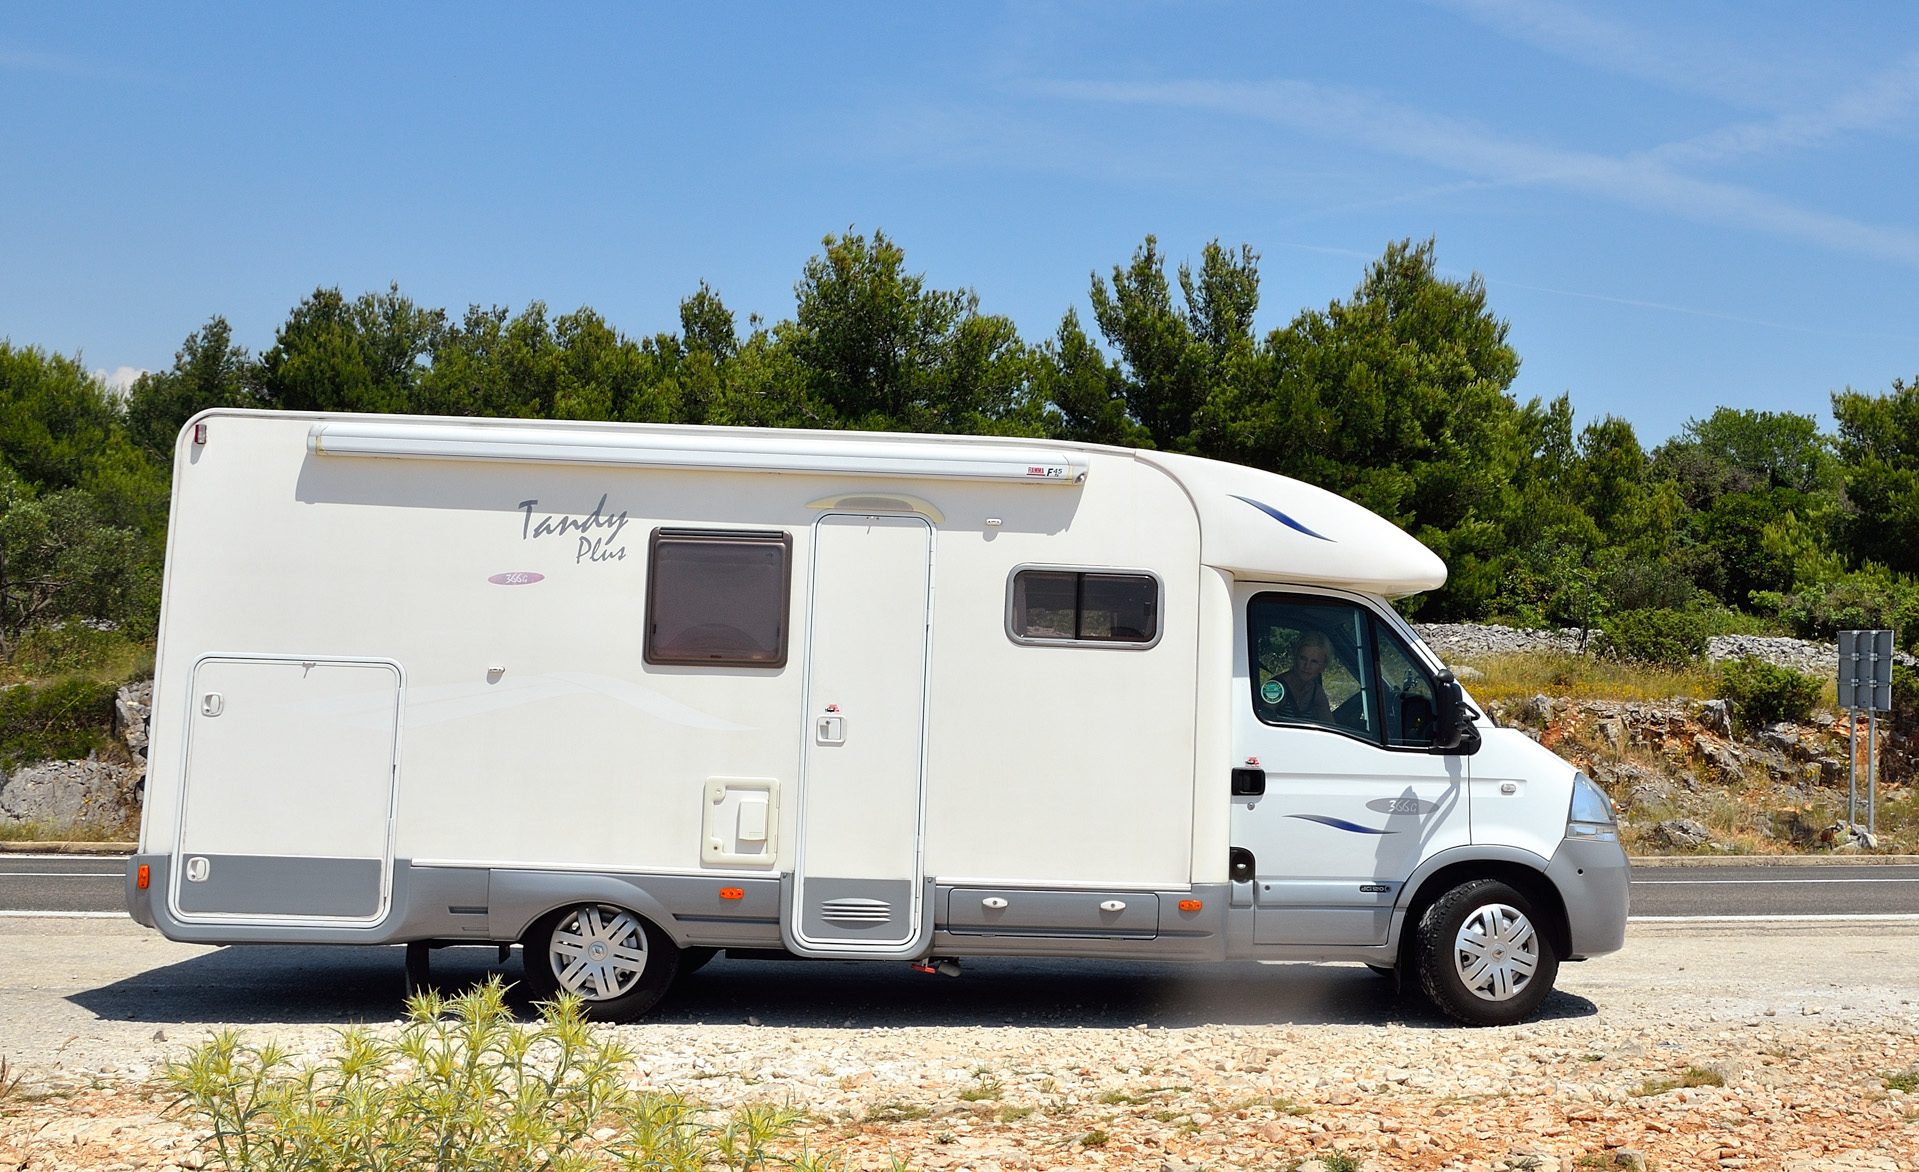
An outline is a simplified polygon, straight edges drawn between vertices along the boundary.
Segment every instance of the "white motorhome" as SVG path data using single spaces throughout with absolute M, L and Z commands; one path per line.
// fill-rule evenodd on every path
M 1604 793 L 1520 732 L 1492 726 L 1386 600 L 1442 584 L 1443 563 L 1394 525 L 1335 495 L 1277 475 L 1181 455 L 1022 439 L 215 410 L 188 423 L 178 443 L 140 852 L 128 865 L 130 913 L 176 941 L 407 945 L 417 977 L 431 945 L 519 942 L 534 991 L 575 990 L 604 1018 L 634 1015 L 715 952 L 903 960 L 951 972 L 963 956 L 1357 961 L 1417 980 L 1446 1012 L 1478 1024 L 1524 1018 L 1548 993 L 1559 964 L 1621 947 L 1628 868 Z

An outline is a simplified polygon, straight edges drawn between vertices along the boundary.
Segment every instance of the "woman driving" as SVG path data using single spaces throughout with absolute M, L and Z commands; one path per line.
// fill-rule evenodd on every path
M 1323 632 L 1309 629 L 1302 632 L 1294 649 L 1290 668 L 1268 680 L 1261 688 L 1261 699 L 1280 717 L 1306 720 L 1326 724 L 1334 723 L 1333 712 L 1321 678 L 1332 657 L 1331 643 Z

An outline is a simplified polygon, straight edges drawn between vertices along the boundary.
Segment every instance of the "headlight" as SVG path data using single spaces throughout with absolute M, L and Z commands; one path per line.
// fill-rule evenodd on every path
M 1575 774 L 1566 832 L 1567 837 L 1573 837 L 1611 841 L 1618 840 L 1616 813 L 1611 799 L 1582 772 Z

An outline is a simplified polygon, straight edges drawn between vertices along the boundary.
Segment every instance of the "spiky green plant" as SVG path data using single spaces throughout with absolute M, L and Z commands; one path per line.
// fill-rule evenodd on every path
M 830 1153 L 784 1153 L 803 1114 L 788 1106 L 752 1105 L 712 1122 L 698 1105 L 675 1094 L 637 1090 L 624 1079 L 633 1054 L 610 1033 L 590 1027 L 575 996 L 540 1004 L 538 1022 L 521 1026 L 508 1009 L 499 979 L 451 999 L 430 991 L 412 999 L 397 1038 L 387 1039 L 359 1027 L 342 1030 L 333 1054 L 304 1065 L 274 1043 L 254 1047 L 235 1031 L 222 1031 L 161 1071 L 179 1111 L 211 1130 L 206 1146 L 213 1165 L 238 1172 L 290 1172 L 319 1169 L 359 1172 L 574 1172 L 621 1169 L 637 1172 L 699 1172 L 717 1165 L 740 1172 L 759 1172 L 772 1167 L 831 1168 Z

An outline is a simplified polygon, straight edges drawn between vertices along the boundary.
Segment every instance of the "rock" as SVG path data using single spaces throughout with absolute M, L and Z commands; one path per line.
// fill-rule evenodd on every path
M 1694 749 L 1697 755 L 1703 758 L 1716 770 L 1730 778 L 1737 779 L 1743 778 L 1743 771 L 1738 755 L 1729 747 L 1713 741 L 1702 734 L 1694 737 Z
M 0 824 L 37 823 L 59 831 L 80 823 L 114 829 L 139 811 L 138 789 L 144 773 L 139 767 L 89 758 L 84 760 L 50 761 L 26 767 L 0 781 Z
M 116 693 L 113 731 L 140 759 L 145 759 L 148 742 L 148 730 L 151 711 L 152 680 L 121 686 Z
M 1731 738 L 1734 732 L 1732 723 L 1733 705 L 1729 700 L 1716 699 L 1701 703 L 1696 719 L 1711 732 L 1723 738 Z
M 1662 821 L 1654 825 L 1650 833 L 1651 838 L 1661 845 L 1678 848 L 1696 848 L 1712 843 L 1712 833 L 1702 823 L 1690 818 L 1676 818 Z
M 1673 795 L 1669 787 L 1656 783 L 1636 785 L 1628 794 L 1627 805 L 1632 808 L 1650 805 L 1657 805 L 1669 802 Z
M 1603 739 L 1616 751 L 1623 751 L 1626 744 L 1626 729 L 1624 724 L 1619 718 L 1607 718 L 1601 720 L 1598 725 L 1598 730 Z
M 1758 739 L 1760 744 L 1769 749 L 1789 757 L 1795 756 L 1809 758 L 1808 754 L 1796 734 L 1785 730 L 1791 726 L 1781 726 L 1775 725 L 1761 732 Z
M 1822 829 L 1818 834 L 1818 841 L 1837 850 L 1849 850 L 1870 849 L 1876 846 L 1876 839 L 1861 825 L 1839 821 Z
M 1584 650 L 1591 632 L 1570 628 L 1555 630 L 1517 628 L 1493 624 L 1415 624 L 1415 630 L 1424 642 L 1446 660 L 1497 655 L 1547 652 L 1578 653 Z
M 1483 672 L 1469 665 L 1459 665 L 1452 667 L 1457 680 L 1468 682 L 1485 678 Z

